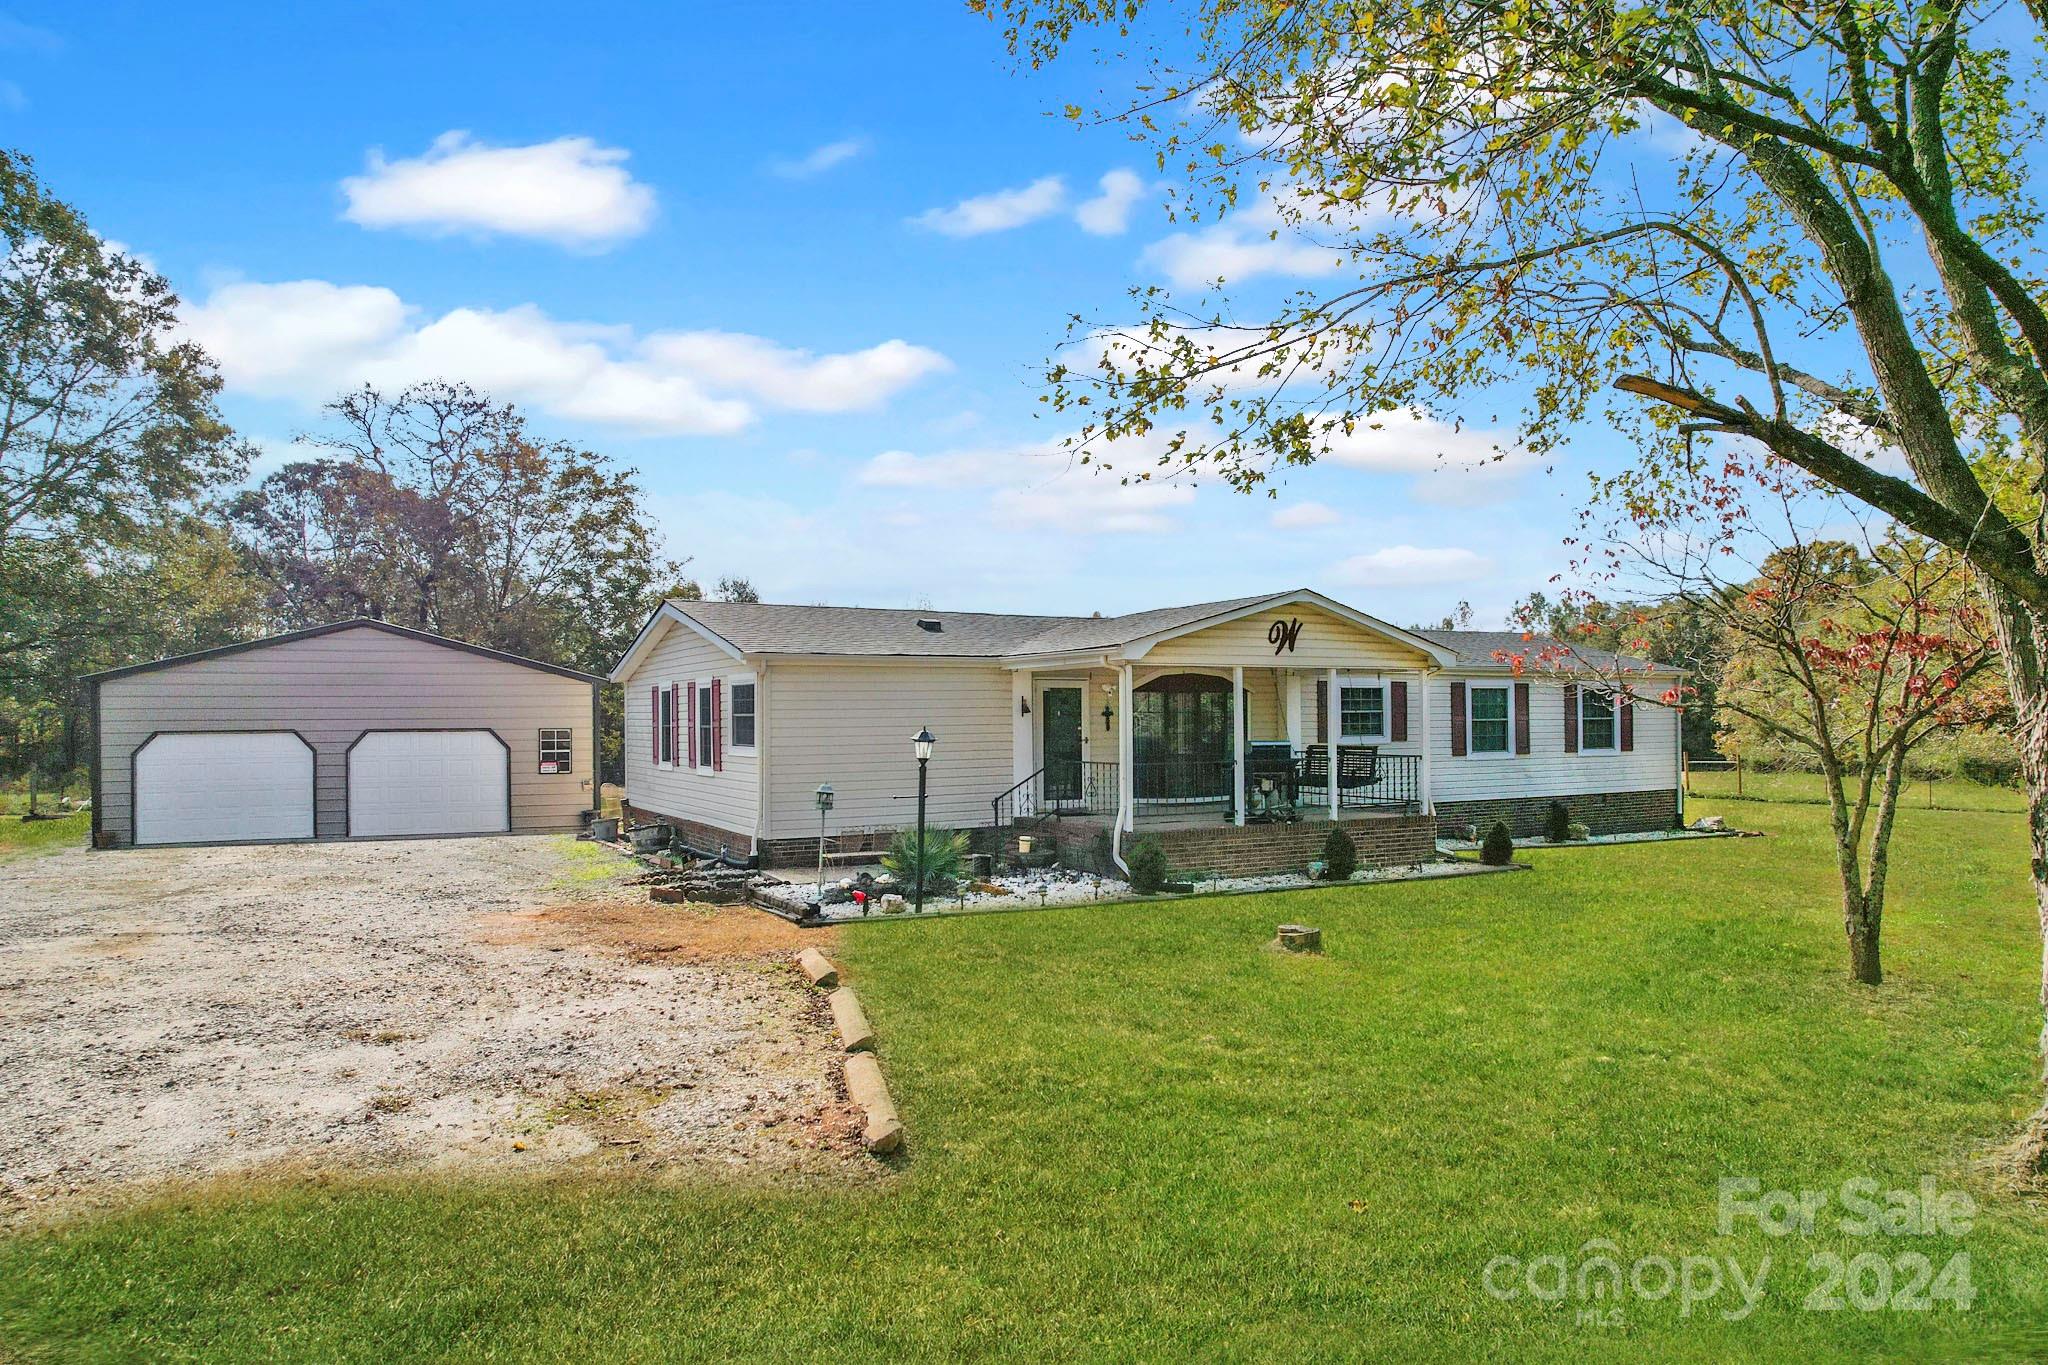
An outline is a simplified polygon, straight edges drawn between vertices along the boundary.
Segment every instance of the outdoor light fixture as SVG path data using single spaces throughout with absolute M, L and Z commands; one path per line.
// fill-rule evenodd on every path
M 1019 700 L 1020 707 L 1019 716 L 1027 716 L 1031 714 L 1031 709 L 1029 705 L 1028 698 L 1020 697 Z
M 818 852 L 818 893 L 822 906 L 826 838 L 826 814 L 833 808 L 835 792 L 830 783 L 818 786 L 814 795 L 820 818 L 820 832 Z
M 921 913 L 926 870 L 925 854 L 926 832 L 927 766 L 935 746 L 935 739 L 927 727 L 922 727 L 912 740 L 914 751 L 918 765 L 917 824 L 917 857 L 914 880 L 914 912 Z

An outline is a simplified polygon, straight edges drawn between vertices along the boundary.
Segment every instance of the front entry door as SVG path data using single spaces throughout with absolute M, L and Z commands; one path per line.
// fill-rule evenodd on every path
M 1073 802 L 1082 798 L 1083 690 L 1078 685 L 1043 688 L 1041 699 L 1045 798 L 1048 803 Z

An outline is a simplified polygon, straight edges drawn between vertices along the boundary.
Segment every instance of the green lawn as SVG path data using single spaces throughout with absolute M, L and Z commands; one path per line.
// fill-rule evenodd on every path
M 651 1358 L 668 1356 L 1161 1358 L 1388 1357 L 1681 1358 L 2040 1354 L 2048 1342 L 2048 1209 L 1996 1193 L 1972 1164 L 2030 1106 L 2038 958 L 2017 817 L 1986 813 L 1906 812 L 1883 990 L 1848 984 L 1817 807 L 1747 802 L 1714 807 L 1773 838 L 1533 853 L 1534 873 L 1404 886 L 854 926 L 843 951 L 879 1032 L 912 1143 L 897 1175 L 876 1187 L 791 1189 L 760 1184 L 336 1182 L 189 1197 L 0 1244 L 0 1344 L 30 1358 Z M 1620 1326 L 1578 1324 L 1574 1303 L 1488 1297 L 1480 1273 L 1494 1257 L 1572 1256 L 1592 1238 L 1610 1239 L 1624 1262 L 1655 1255 L 1773 1262 L 1754 1315 L 1726 1323 L 1733 1291 L 1682 1316 L 1678 1297 L 1626 1301 Z M 1796 1190 L 1867 1175 L 1892 1188 L 1930 1174 L 1983 1206 L 1963 1237 L 1847 1237 L 1825 1215 L 1815 1236 L 1717 1235 L 1716 1178 L 1729 1173 Z M 1936 1266 L 1967 1252 L 1977 1299 L 1970 1311 L 1804 1311 L 1813 1255 L 1920 1255 Z M 1262 946 L 1281 919 L 1319 923 L 1329 952 L 1320 959 L 1275 955 Z
M 1752 801 L 1826 803 L 1821 776 L 1813 773 L 1743 771 L 1693 768 L 1688 779 L 1694 801 L 1734 800 L 1740 790 L 1740 799 Z M 1930 782 L 1909 782 L 1902 786 L 1900 801 L 1902 808 L 2021 813 L 2025 812 L 2025 793 L 2017 788 L 1985 784 L 1959 778 L 1946 778 Z
M 0 815 L 0 860 L 28 853 L 53 851 L 60 848 L 83 846 L 89 838 L 90 812 L 80 812 L 56 819 L 23 820 L 17 815 Z

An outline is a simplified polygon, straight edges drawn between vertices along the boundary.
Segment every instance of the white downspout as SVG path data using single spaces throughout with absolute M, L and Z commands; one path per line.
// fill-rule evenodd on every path
M 1119 804 L 1112 841 L 1112 861 L 1128 878 L 1130 870 L 1122 854 L 1122 838 L 1127 829 L 1134 828 L 1133 776 L 1134 728 L 1132 720 L 1133 671 L 1130 663 L 1126 661 L 1119 668 L 1119 701 L 1118 768 Z

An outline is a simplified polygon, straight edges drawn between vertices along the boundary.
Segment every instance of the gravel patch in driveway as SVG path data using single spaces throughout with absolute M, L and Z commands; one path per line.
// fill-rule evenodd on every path
M 854 1123 L 834 1082 L 833 1051 L 818 1003 L 786 964 L 800 933 L 750 909 L 647 906 L 644 891 L 619 885 L 632 864 L 558 836 L 64 853 L 0 863 L 0 1032 L 10 1043 L 0 1074 L 0 1217 L 16 1218 L 65 1195 L 97 1195 L 120 1185 L 256 1169 L 757 1167 L 790 1171 L 844 1171 L 852 1160 Z

